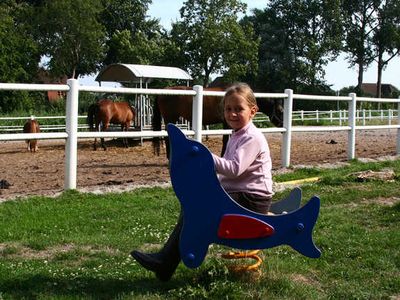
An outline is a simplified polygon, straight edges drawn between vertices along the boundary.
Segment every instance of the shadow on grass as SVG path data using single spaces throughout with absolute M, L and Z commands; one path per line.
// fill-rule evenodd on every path
M 6 280 L 0 284 L 0 291 L 3 296 L 20 299 L 33 299 L 39 296 L 43 296 L 53 298 L 59 297 L 63 298 L 67 297 L 81 297 L 97 299 L 111 299 L 123 295 L 137 296 L 154 295 L 166 295 L 169 290 L 182 286 L 187 283 L 179 279 L 172 279 L 168 282 L 163 282 L 159 281 L 155 278 L 137 278 L 119 280 L 111 279 L 97 279 L 80 277 L 72 279 L 57 279 L 47 276 L 39 275 L 35 275 L 21 280 Z
M 218 260 L 212 260 L 213 262 L 204 267 L 199 268 L 195 271 L 189 270 L 181 266 L 169 282 L 158 281 L 152 272 L 142 271 L 132 273 L 131 277 L 126 277 L 120 280 L 112 278 L 94 278 L 90 275 L 71 278 L 56 278 L 50 275 L 49 276 L 40 274 L 31 275 L 27 274 L 19 278 L 0 280 L 0 297 L 21 299 L 34 299 L 38 298 L 63 299 L 78 299 L 82 298 L 97 299 L 121 299 L 125 297 L 136 299 L 137 298 L 144 299 L 189 298 L 197 299 L 197 295 L 202 296 L 206 290 L 207 295 L 211 297 L 222 298 L 229 294 L 241 293 L 242 285 L 250 282 L 256 286 L 262 281 L 257 273 L 255 278 L 252 274 L 233 273 L 229 272 L 224 263 Z

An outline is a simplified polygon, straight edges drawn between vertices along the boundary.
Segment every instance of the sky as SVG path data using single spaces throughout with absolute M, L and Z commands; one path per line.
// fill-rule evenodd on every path
M 349 68 L 348 64 L 345 60 L 345 55 L 343 54 L 338 57 L 335 61 L 328 64 L 325 69 L 325 78 L 328 84 L 331 85 L 333 90 L 339 90 L 344 87 L 357 85 L 357 79 L 358 73 L 357 68 Z M 179 10 L 182 7 L 184 0 L 153 0 L 149 8 L 148 14 L 150 17 L 159 19 L 161 25 L 168 30 L 171 29 L 171 22 L 174 22 L 179 19 L 180 15 Z M 386 83 L 391 84 L 400 89 L 400 58 L 392 59 L 382 74 L 382 83 Z M 364 74 L 364 83 L 376 83 L 377 79 L 377 66 L 374 62 Z M 265 8 L 267 0 L 241 0 L 248 4 L 247 13 L 250 14 L 252 9 L 256 8 L 261 9 Z M 98 83 L 94 81 L 94 77 L 90 76 L 80 79 L 81 84 L 94 85 L 98 86 Z

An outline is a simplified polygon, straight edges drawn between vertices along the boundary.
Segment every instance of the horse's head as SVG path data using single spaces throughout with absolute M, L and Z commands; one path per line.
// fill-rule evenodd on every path
M 132 115 L 132 120 L 133 126 L 136 126 L 135 122 L 136 116 L 136 108 L 128 103 L 130 111 L 131 111 Z
M 259 108 L 260 112 L 267 114 L 271 122 L 277 127 L 283 127 L 283 111 L 284 113 L 283 104 L 283 100 L 281 99 L 262 99 L 258 98 L 257 100 L 257 104 Z

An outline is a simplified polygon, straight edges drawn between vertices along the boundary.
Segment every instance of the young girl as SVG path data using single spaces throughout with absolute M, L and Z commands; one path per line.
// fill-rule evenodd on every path
M 253 91 L 247 84 L 239 83 L 228 88 L 224 97 L 224 117 L 233 131 L 228 143 L 226 151 L 222 158 L 213 154 L 214 161 L 221 185 L 231 197 L 242 206 L 259 213 L 266 214 L 270 207 L 273 193 L 272 188 L 271 159 L 268 144 L 264 136 L 254 125 L 252 120 L 258 109 Z M 179 251 L 179 238 L 183 223 L 182 216 L 180 216 L 178 222 L 165 245 L 160 252 L 150 254 L 134 251 L 131 254 L 143 267 L 155 273 L 158 279 L 168 281 L 174 273 L 181 259 Z

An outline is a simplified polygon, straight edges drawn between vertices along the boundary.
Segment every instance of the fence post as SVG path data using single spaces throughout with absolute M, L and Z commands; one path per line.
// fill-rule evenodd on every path
M 400 128 L 398 128 L 397 131 L 397 155 L 400 155 Z M 400 102 L 398 103 L 397 116 L 397 125 L 400 125 Z M 400 101 L 400 96 L 399 99 Z
M 201 142 L 202 140 L 202 127 L 203 105 L 203 86 L 199 85 L 194 85 L 193 89 L 196 93 L 197 94 L 193 96 L 192 119 L 192 127 L 195 132 L 194 137 L 195 141 Z
M 363 109 L 362 112 L 362 119 L 363 121 L 362 122 L 364 127 L 366 124 L 366 116 L 365 109 Z
M 76 189 L 77 167 L 77 140 L 78 118 L 78 109 L 79 87 L 79 81 L 75 79 L 68 79 L 67 84 L 70 88 L 70 89 L 67 95 L 66 110 L 66 132 L 68 136 L 66 140 L 65 149 L 65 171 L 64 186 L 64 190 L 72 189 Z
M 282 145 L 281 156 L 282 166 L 285 167 L 289 167 L 290 165 L 291 144 L 292 122 L 293 97 L 293 90 L 289 89 L 285 89 L 285 94 L 286 92 L 287 96 L 284 100 L 284 106 L 283 127 L 287 130 L 283 133 L 282 140 Z
M 356 124 L 356 95 L 355 93 L 351 93 L 348 95 L 352 98 L 349 102 L 348 115 L 348 125 L 351 127 L 348 136 L 348 159 L 350 160 L 355 158 L 355 144 Z

